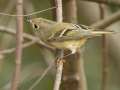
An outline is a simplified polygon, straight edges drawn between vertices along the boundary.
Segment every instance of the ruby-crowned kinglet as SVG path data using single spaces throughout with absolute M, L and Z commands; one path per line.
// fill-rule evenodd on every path
M 109 34 L 113 32 L 111 31 L 97 31 L 102 29 L 97 29 L 91 28 L 87 26 L 83 25 L 78 25 L 70 23 L 58 22 L 52 21 L 47 19 L 41 18 L 34 18 L 36 19 L 31 19 L 30 22 L 32 25 L 34 33 L 44 42 L 55 47 L 55 48 L 62 49 L 67 49 L 71 50 L 72 54 L 74 53 L 84 45 L 88 38 L 91 38 L 96 36 L 100 36 L 104 34 Z

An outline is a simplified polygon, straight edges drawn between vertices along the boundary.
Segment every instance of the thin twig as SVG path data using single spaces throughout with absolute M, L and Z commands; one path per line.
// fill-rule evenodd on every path
M 79 59 L 80 59 L 78 63 L 79 63 L 78 70 L 79 68 L 79 72 L 80 76 L 79 74 L 79 80 L 78 78 L 80 85 L 81 86 L 77 89 L 80 90 L 78 89 L 83 90 L 88 90 L 87 81 L 85 70 L 84 59 L 84 53 L 82 51 L 78 53 Z
M 23 32 L 23 17 L 21 16 L 17 16 L 17 17 L 16 21 L 17 19 L 16 23 L 17 21 L 17 25 L 16 40 L 16 56 L 15 61 L 16 65 L 13 79 L 11 87 L 11 90 L 18 90 L 18 88 L 20 81 L 20 75 L 21 69 L 22 55 L 22 48 L 23 34 L 22 36 Z M 17 0 L 16 11 L 17 9 L 17 15 L 22 15 L 23 13 L 23 0 Z
M 57 7 L 56 10 L 56 21 L 58 22 L 62 22 L 63 21 L 62 10 L 62 0 L 55 0 L 55 3 Z
M 120 0 L 81 0 L 84 1 L 89 1 L 98 3 L 103 4 L 113 5 L 117 5 L 120 6 Z
M 107 35 L 103 35 L 102 40 L 103 56 L 102 67 L 102 83 L 101 90 L 107 90 L 108 78 L 108 73 L 109 65 L 108 52 L 108 42 Z
M 48 72 L 53 66 L 54 64 L 54 60 L 44 71 L 40 77 L 34 82 L 36 83 L 33 83 L 33 86 L 32 84 L 28 90 L 32 90 L 36 87 L 34 86 L 37 86 L 40 82 L 45 76 Z
M 25 15 L 18 14 L 20 15 L 6 13 L 0 12 L 0 15 L 9 16 L 14 17 L 21 16 L 26 17 L 38 14 L 42 12 L 43 12 L 54 9 L 57 7 L 52 7 L 42 10 L 34 12 L 29 14 L 23 14 Z
M 29 34 L 25 33 L 23 33 L 23 37 L 28 40 L 36 41 L 36 43 L 45 47 L 51 50 L 55 50 L 55 48 L 53 48 L 53 47 L 48 45 L 43 42 L 38 38 Z M 16 33 L 15 29 L 9 28 L 4 27 L 6 26 L 0 26 L 0 32 L 3 32 L 13 35 L 17 34 Z
M 10 49 L 6 49 L 0 50 L 1 55 L 2 54 L 7 54 L 11 53 L 15 51 L 15 48 L 8 48 Z M 34 41 L 31 41 L 24 43 L 22 47 L 23 49 L 32 45 L 36 43 L 36 41 L 32 40 Z
M 105 28 L 116 22 L 120 20 L 120 11 L 117 12 L 113 14 L 114 15 L 109 16 L 102 20 L 100 20 L 97 22 L 91 25 L 92 27 L 97 28 Z
M 57 68 L 56 75 L 54 85 L 53 90 L 59 90 L 61 82 L 62 75 L 63 65 L 63 59 L 62 58 L 64 53 L 63 52 L 62 50 L 61 55 L 62 55 L 60 59 L 59 61 L 58 59 Z M 56 10 L 56 18 L 57 22 L 62 22 L 63 21 L 62 10 L 62 0 L 55 0 L 55 3 L 57 7 Z
M 3 63 L 4 59 L 4 55 L 0 53 L 0 73 L 2 73 L 3 66 L 4 62 Z
M 12 10 L 15 6 L 16 2 L 14 0 L 10 0 L 7 6 L 3 11 L 5 12 L 3 13 L 9 13 L 9 11 L 13 11 Z M 4 21 L 6 19 L 7 20 L 7 18 L 10 19 L 9 17 L 5 17 L 3 14 L 1 17 L 0 15 L 0 21 Z M 4 22 L 1 24 L 7 25 L 9 23 L 7 22 L 8 21 Z
M 107 90 L 107 86 L 108 76 L 108 62 L 109 64 L 108 55 L 108 42 L 107 37 L 108 36 L 104 35 L 102 37 L 102 51 L 103 49 L 102 55 L 103 59 L 102 57 L 102 81 L 101 86 L 102 84 L 101 89 L 102 90 Z M 104 19 L 105 18 L 105 14 L 104 5 L 103 4 L 99 4 L 100 12 L 101 16 L 100 14 L 101 19 Z M 101 1 L 105 1 L 107 0 L 103 0 Z
M 56 77 L 56 78 L 53 90 L 59 90 L 61 82 L 62 75 L 63 65 L 64 61 L 63 60 L 59 60 L 57 64 Z M 61 58 L 60 57 L 60 59 L 61 59 Z

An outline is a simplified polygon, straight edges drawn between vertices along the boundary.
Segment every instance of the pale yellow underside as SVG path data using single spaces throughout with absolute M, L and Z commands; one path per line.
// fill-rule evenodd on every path
M 73 41 L 69 40 L 71 41 L 58 42 L 52 42 L 51 44 L 57 48 L 62 49 L 68 49 L 72 51 L 72 53 L 75 53 L 77 49 L 81 48 L 85 43 L 87 40 L 88 39 L 81 39 L 79 40 L 71 40 Z

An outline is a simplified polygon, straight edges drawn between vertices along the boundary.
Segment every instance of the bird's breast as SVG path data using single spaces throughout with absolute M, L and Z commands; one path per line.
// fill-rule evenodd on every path
M 52 41 L 54 42 L 50 42 L 51 45 L 57 48 L 62 49 L 73 49 L 71 48 L 76 49 L 81 48 L 85 43 L 87 39 L 81 38 L 83 39 L 77 40 L 72 40 L 68 41 L 56 42 Z

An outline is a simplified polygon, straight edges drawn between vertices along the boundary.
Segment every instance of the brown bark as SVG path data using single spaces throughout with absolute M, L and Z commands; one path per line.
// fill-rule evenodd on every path
M 63 74 L 63 78 L 61 88 L 61 90 L 85 90 L 87 89 L 86 85 L 86 81 L 84 69 L 83 59 L 81 54 L 79 53 L 81 52 L 77 52 L 77 53 L 71 55 L 64 59 L 66 60 L 66 61 L 64 65 Z M 64 21 L 66 22 L 77 23 L 77 13 L 76 0 L 64 0 L 63 3 L 64 1 L 63 5 L 64 9 Z M 67 54 L 71 52 L 66 52 Z
M 17 16 L 17 22 L 16 20 L 17 24 L 17 28 L 16 39 L 16 56 L 15 61 L 16 67 L 15 65 L 15 70 L 12 83 L 11 90 L 18 90 L 18 88 L 20 81 L 20 76 L 21 68 L 22 54 L 22 43 L 23 39 L 22 35 L 23 31 L 23 16 Z M 23 1 L 21 0 L 17 0 L 17 4 L 16 7 L 17 11 L 17 15 L 22 15 L 23 13 Z

